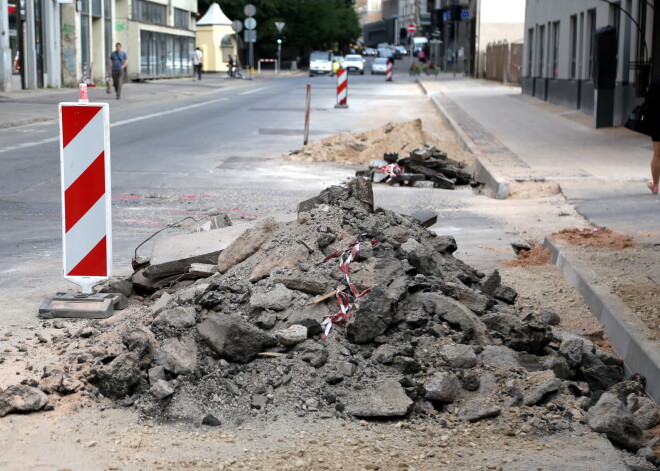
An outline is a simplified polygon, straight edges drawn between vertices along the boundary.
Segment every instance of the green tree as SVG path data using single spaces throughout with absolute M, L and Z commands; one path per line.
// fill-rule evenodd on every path
M 246 4 L 251 3 L 256 7 L 257 33 L 257 49 L 262 57 L 273 57 L 276 49 L 276 39 L 279 33 L 274 23 L 281 20 L 287 24 L 282 33 L 286 38 L 285 47 L 295 54 L 305 58 L 307 52 L 317 49 L 328 50 L 343 50 L 362 34 L 353 0 L 203 0 L 198 0 L 199 10 L 204 11 L 215 1 L 219 4 L 223 11 L 230 19 L 245 20 L 243 9 Z

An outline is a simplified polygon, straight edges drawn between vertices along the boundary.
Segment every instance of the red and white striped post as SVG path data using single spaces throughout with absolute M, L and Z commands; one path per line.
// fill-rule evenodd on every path
M 348 86 L 348 74 L 346 69 L 338 69 L 337 74 L 337 103 L 334 108 L 348 108 L 347 98 Z
M 387 62 L 386 75 L 386 81 L 391 82 L 393 73 L 392 71 L 393 63 L 390 61 Z
M 105 103 L 88 103 L 86 85 L 80 84 L 80 99 L 78 103 L 59 103 L 60 131 L 60 150 L 62 205 L 63 262 L 64 278 L 80 286 L 83 294 L 92 294 L 94 286 L 110 277 L 112 265 L 110 174 L 109 105 Z
M 311 100 L 311 84 L 307 84 L 306 99 L 305 117 L 304 130 L 304 145 L 308 145 L 309 131 L 310 112 Z

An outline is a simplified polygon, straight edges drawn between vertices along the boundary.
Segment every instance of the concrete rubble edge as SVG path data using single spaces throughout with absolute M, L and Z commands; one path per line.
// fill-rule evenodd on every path
M 646 377 L 646 392 L 656 403 L 660 403 L 660 351 L 657 347 L 657 342 L 653 342 L 641 335 L 639 325 L 634 325 L 627 307 L 617 296 L 591 282 L 591 277 L 579 268 L 580 264 L 578 260 L 567 255 L 561 248 L 546 236 L 542 247 L 550 249 L 552 262 L 560 269 L 564 277 L 583 297 L 589 308 L 604 326 L 613 347 L 623 360 L 626 375 L 640 373 Z

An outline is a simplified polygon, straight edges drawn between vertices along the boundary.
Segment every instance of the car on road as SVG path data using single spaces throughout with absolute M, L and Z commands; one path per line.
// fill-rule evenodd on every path
M 378 52 L 378 57 L 381 58 L 386 58 L 392 60 L 394 59 L 394 52 L 388 47 L 379 47 Z
M 376 56 L 377 54 L 377 50 L 373 48 L 369 48 L 370 47 L 363 49 L 363 50 L 362 54 L 365 56 Z
M 320 75 L 327 74 L 332 75 L 333 53 L 326 51 L 314 51 L 310 54 L 309 67 L 309 76 L 312 77 L 315 75 Z
M 384 57 L 380 57 L 375 59 L 371 66 L 371 73 L 372 75 L 377 74 L 386 74 L 387 68 L 387 64 L 389 61 L 389 59 Z
M 397 45 L 393 47 L 403 56 L 407 55 L 407 51 L 405 47 L 401 45 Z
M 350 54 L 345 57 L 343 64 L 343 68 L 349 72 L 353 71 L 354 72 L 359 72 L 361 75 L 364 74 L 364 66 L 365 60 L 360 55 L 354 54 Z

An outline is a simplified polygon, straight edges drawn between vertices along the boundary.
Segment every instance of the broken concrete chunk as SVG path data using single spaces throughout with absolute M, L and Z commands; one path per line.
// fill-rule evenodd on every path
M 230 361 L 241 363 L 246 363 L 252 360 L 261 352 L 277 345 L 277 338 L 248 323 L 239 316 L 220 314 L 213 314 L 196 327 L 202 338 L 222 357 Z
M 553 371 L 549 370 L 548 370 L 531 373 L 526 377 L 527 387 L 522 391 L 523 397 L 523 404 L 527 406 L 532 406 L 539 403 L 551 393 L 558 391 L 562 383 L 560 379 L 556 377 Z
M 387 329 L 392 321 L 393 317 L 393 302 L 387 295 L 382 286 L 377 285 L 359 301 L 359 306 L 354 317 L 348 322 L 346 333 L 349 341 L 355 343 L 365 343 L 384 333 Z
M 471 368 L 475 366 L 477 362 L 477 359 L 473 347 L 468 345 L 456 344 L 450 344 L 442 347 L 441 352 L 442 357 L 450 367 L 457 368 Z
M 198 362 L 197 357 L 198 350 L 197 345 L 192 337 L 188 336 L 180 339 L 176 338 L 169 338 L 164 340 L 159 348 L 155 350 L 153 355 L 155 364 L 162 366 L 168 371 L 178 375 L 186 375 L 192 373 L 197 367 Z
M 167 328 L 179 330 L 189 328 L 194 326 L 196 322 L 196 310 L 191 306 L 178 306 L 176 307 L 162 310 L 153 323 L 154 328 Z
M 209 264 L 203 263 L 192 263 L 188 269 L 188 273 L 198 276 L 203 277 L 209 277 L 217 272 L 217 265 L 214 263 Z
M 130 394 L 141 379 L 139 365 L 139 357 L 135 352 L 121 354 L 108 363 L 92 369 L 92 376 L 89 381 L 98 387 L 100 391 L 103 395 L 112 399 L 120 399 Z
M 161 379 L 156 381 L 154 385 L 148 390 L 156 399 L 161 400 L 166 398 L 174 394 L 175 390 L 173 385 L 167 381 Z
M 250 303 L 251 307 L 256 308 L 268 309 L 280 311 L 289 307 L 294 296 L 294 292 L 281 284 L 276 284 L 273 288 L 267 291 L 262 291 L 254 290 L 250 298 Z
M 310 274 L 294 269 L 277 267 L 270 272 L 270 278 L 273 283 L 284 285 L 288 289 L 300 291 L 310 294 L 318 295 L 323 294 L 330 290 L 336 283 L 334 280 L 329 279 L 324 276 L 318 275 L 310 276 Z
M 492 293 L 493 297 L 508 304 L 513 305 L 517 297 L 517 292 L 511 288 L 501 285 L 494 289 Z
M 512 247 L 516 255 L 518 255 L 521 250 L 523 250 L 527 251 L 531 250 L 531 246 L 526 240 L 519 236 L 514 237 L 510 239 L 510 244 Z
M 600 398 L 596 404 L 588 412 L 588 423 L 592 430 L 602 433 L 605 433 L 610 440 L 631 449 L 636 450 L 641 447 L 643 436 L 642 430 L 636 422 L 633 415 L 616 396 L 610 393 L 606 392 Z
M 327 349 L 322 345 L 314 341 L 308 340 L 300 345 L 301 359 L 317 369 L 325 365 L 329 356 Z
M 173 297 L 167 292 L 163 292 L 159 299 L 152 305 L 151 312 L 153 316 L 155 316 L 168 306 L 169 303 L 173 301 Z
M 431 379 L 424 384 L 425 394 L 425 398 L 431 401 L 444 402 L 450 403 L 455 401 L 460 396 L 462 388 L 460 380 L 453 373 L 445 372 Z
M 154 385 L 157 381 L 162 380 L 166 380 L 165 369 L 163 366 L 154 366 L 148 370 L 149 384 Z
M 346 407 L 346 413 L 352 416 L 370 418 L 393 417 L 402 417 L 408 414 L 412 406 L 413 402 L 406 394 L 404 389 L 398 381 L 394 380 L 388 380 L 370 390 L 354 393 L 350 398 Z
M 430 209 L 424 208 L 426 209 L 419 209 L 413 212 L 411 216 L 419 221 L 422 226 L 427 228 L 432 226 L 437 223 L 438 218 L 438 214 L 434 211 Z
M 461 404 L 458 416 L 460 420 L 470 422 L 476 422 L 487 418 L 498 417 L 501 413 L 501 408 L 489 399 L 485 398 L 476 398 Z
M 37 411 L 43 408 L 48 402 L 48 396 L 43 392 L 36 388 L 24 385 L 18 385 L 14 386 L 10 386 L 0 393 L 0 418 L 10 413 L 18 413 Z
M 499 272 L 497 269 L 493 269 L 486 272 L 484 278 L 480 281 L 480 285 L 481 291 L 487 294 L 492 294 L 495 289 L 500 286 L 501 282 L 501 277 Z
M 279 224 L 274 219 L 266 219 L 241 233 L 236 235 L 232 242 L 227 246 L 217 258 L 218 272 L 224 273 L 234 266 L 244 261 L 258 251 L 261 247 L 279 228 Z M 240 229 L 244 229 L 240 226 L 232 226 L 232 230 Z M 222 230 L 209 232 L 209 233 L 222 232 L 231 228 L 227 228 Z
M 362 178 L 356 178 L 349 181 L 348 186 L 351 191 L 351 195 L 361 202 L 365 209 L 369 212 L 374 212 L 374 202 L 372 185 L 369 180 Z
M 639 396 L 635 394 L 630 394 L 628 398 L 627 405 L 628 409 L 633 413 L 636 422 L 642 430 L 648 430 L 653 428 L 660 423 L 660 413 L 657 406 L 652 399 L 646 396 Z
M 436 293 L 418 293 L 412 298 L 421 302 L 427 312 L 437 315 L 450 324 L 458 327 L 465 332 L 471 332 L 474 338 L 483 345 L 487 344 L 489 336 L 486 327 L 480 318 L 462 304 L 455 300 L 446 296 Z
M 292 346 L 305 341 L 308 334 L 307 329 L 304 325 L 292 325 L 285 329 L 277 331 L 274 333 L 280 343 L 285 346 Z

